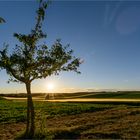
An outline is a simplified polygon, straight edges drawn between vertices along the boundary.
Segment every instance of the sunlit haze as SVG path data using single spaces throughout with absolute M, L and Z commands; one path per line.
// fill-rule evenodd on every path
M 52 83 L 48 83 L 47 86 L 48 91 L 50 91 L 50 92 L 54 90 L 55 88 L 55 87 L 54 83 L 50 82 Z
M 47 78 L 34 81 L 32 85 L 32 92 L 63 92 L 67 92 L 107 90 L 139 90 L 140 80 L 140 1 L 128 1 L 124 0 L 114 1 L 91 1 L 53 1 L 46 12 L 45 22 L 43 24 L 43 29 L 47 34 L 46 40 L 42 40 L 42 43 L 46 43 L 50 47 L 56 39 L 61 38 L 63 44 L 65 45 L 70 43 L 70 47 L 74 50 L 74 55 L 81 58 L 84 62 L 80 67 L 81 74 L 77 74 L 73 72 L 64 72 L 57 76 L 52 76 Z M 18 44 L 17 40 L 13 37 L 13 33 L 29 33 L 33 27 L 35 22 L 35 12 L 38 6 L 38 1 L 0 1 L 0 17 L 3 17 L 6 21 L 6 23 L 0 25 L 0 49 L 3 49 L 3 43 L 9 43 L 9 53 L 11 53 L 16 44 Z M 7 81 L 9 77 L 3 69 L 0 73 L 0 93 L 15 93 L 26 92 L 24 84 L 12 83 L 8 84 Z

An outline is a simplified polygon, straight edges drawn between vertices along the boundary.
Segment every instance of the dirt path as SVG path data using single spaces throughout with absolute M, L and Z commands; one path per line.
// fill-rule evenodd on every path
M 27 98 L 23 97 L 24 98 L 18 97 L 2 97 L 9 100 L 27 100 Z M 43 102 L 43 98 L 37 97 L 33 97 L 33 100 L 42 100 Z
M 112 99 L 114 98 L 110 99 L 111 98 L 107 99 L 101 98 L 100 99 L 96 98 L 83 98 L 69 99 L 60 99 L 46 100 L 42 98 L 37 97 L 33 97 L 33 100 L 40 101 L 56 102 L 140 102 L 140 99 Z M 12 100 L 26 100 L 26 98 L 20 98 L 8 97 L 4 97 L 5 99 Z
M 85 98 L 79 99 L 81 98 L 77 98 L 75 99 L 62 99 L 58 100 L 60 99 L 54 100 L 56 99 L 52 100 L 47 100 L 45 101 L 56 102 L 140 102 L 140 99 L 109 99 L 99 98 L 101 99 L 93 98 L 88 99 L 90 98 Z
M 1 122 L 0 127 L 0 140 L 14 140 L 15 136 L 16 136 L 22 131 L 25 129 L 25 123 L 20 122 L 19 123 L 15 123 L 7 124 L 9 123 L 5 124 L 2 124 Z

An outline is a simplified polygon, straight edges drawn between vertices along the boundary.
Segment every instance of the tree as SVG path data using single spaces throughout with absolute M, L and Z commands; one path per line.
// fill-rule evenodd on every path
M 24 83 L 26 87 L 27 93 L 27 119 L 26 132 L 26 136 L 31 137 L 35 136 L 34 135 L 35 127 L 34 117 L 35 119 L 34 107 L 32 99 L 31 90 L 31 84 L 33 80 L 45 78 L 54 74 L 54 75 L 58 75 L 62 71 L 74 71 L 77 73 L 81 73 L 77 70 L 80 64 L 80 59 L 73 56 L 73 50 L 69 49 L 69 45 L 63 46 L 60 40 L 56 40 L 56 42 L 50 47 L 49 47 L 44 43 L 40 45 L 39 43 L 41 39 L 46 38 L 46 34 L 42 32 L 42 24 L 44 20 L 45 15 L 45 11 L 48 5 L 48 1 L 46 1 L 40 0 L 38 10 L 36 11 L 37 15 L 36 19 L 35 26 L 31 31 L 29 34 L 26 34 L 14 33 L 14 35 L 20 43 L 20 45 L 16 45 L 12 53 L 9 56 L 8 49 L 8 45 L 5 45 L 3 50 L 0 51 L 0 67 L 1 69 L 5 69 L 8 75 L 10 76 L 9 81 L 16 82 Z

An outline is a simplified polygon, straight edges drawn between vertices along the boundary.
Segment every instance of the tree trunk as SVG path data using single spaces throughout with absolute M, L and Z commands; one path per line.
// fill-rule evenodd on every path
M 33 137 L 34 135 L 35 128 L 34 121 L 35 118 L 34 107 L 32 99 L 31 90 L 31 83 L 26 83 L 27 97 L 27 120 L 26 131 L 26 135 L 29 137 Z

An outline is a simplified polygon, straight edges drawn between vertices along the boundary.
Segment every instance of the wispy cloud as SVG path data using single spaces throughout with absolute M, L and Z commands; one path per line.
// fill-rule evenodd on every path
M 105 6 L 105 10 L 104 21 L 104 26 L 108 26 L 112 23 L 116 16 L 120 8 L 122 1 L 123 0 L 118 1 L 118 2 L 115 6 L 113 10 L 111 12 L 111 6 L 113 5 L 109 5 L 109 3 Z

